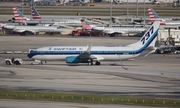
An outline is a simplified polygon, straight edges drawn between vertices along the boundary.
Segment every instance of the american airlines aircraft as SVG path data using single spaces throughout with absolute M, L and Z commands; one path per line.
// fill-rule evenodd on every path
M 88 65 L 93 65 L 94 61 L 96 66 L 101 64 L 100 61 L 107 60 L 122 60 L 129 59 L 137 57 L 146 55 L 152 53 L 155 49 L 155 44 L 158 33 L 158 31 L 160 23 L 161 22 L 157 21 L 152 24 L 152 25 L 142 37 L 138 42 L 125 46 L 116 46 L 112 47 L 102 46 L 92 46 L 92 44 L 87 46 L 50 46 L 34 49 L 36 50 L 31 50 L 29 54 L 27 56 L 32 59 L 42 61 L 48 61 L 52 60 L 56 61 L 60 60 L 64 61 L 69 64 L 82 63 L 88 63 Z
M 42 18 L 41 16 L 35 8 L 34 6 L 31 6 L 32 18 L 32 20 L 44 20 L 48 21 L 46 20 L 51 21 L 55 21 L 53 22 L 58 21 L 64 21 L 65 23 L 65 20 L 68 24 L 68 22 L 71 23 L 81 23 L 80 19 L 82 18 Z
M 180 25 L 180 21 L 177 21 L 173 20 L 175 21 L 171 20 L 165 20 L 161 19 L 158 15 L 152 8 L 148 8 L 148 10 L 151 23 L 152 22 L 159 20 L 160 20 L 160 25 Z
M 37 20 L 43 22 L 44 21 L 45 22 L 49 21 L 48 22 L 52 21 L 51 22 L 55 23 L 55 25 L 63 25 L 75 27 L 80 27 L 81 25 L 81 20 L 80 22 L 81 18 L 55 18 L 57 19 L 53 18 L 54 19 L 50 18 L 42 18 L 38 12 L 33 5 L 32 7 L 31 5 L 32 19 L 33 20 Z
M 83 20 L 80 21 L 82 21 L 82 25 L 85 30 L 89 30 L 90 31 L 91 30 L 95 32 L 102 32 L 112 35 L 110 36 L 115 36 L 117 34 L 133 33 L 142 33 L 147 29 L 140 27 L 131 27 L 127 26 L 126 28 L 126 26 L 120 27 L 122 26 L 116 27 L 103 27 L 105 26 L 102 27 L 93 25 L 89 25 L 88 22 L 87 22 Z

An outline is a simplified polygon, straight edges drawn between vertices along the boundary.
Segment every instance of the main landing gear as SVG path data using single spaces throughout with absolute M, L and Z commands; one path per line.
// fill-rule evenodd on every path
M 88 63 L 89 66 L 93 65 L 93 60 L 91 59 Z M 97 62 L 96 60 L 95 65 L 101 65 L 101 64 L 98 60 Z
M 95 65 L 100 65 L 102 64 L 98 61 L 96 61 Z

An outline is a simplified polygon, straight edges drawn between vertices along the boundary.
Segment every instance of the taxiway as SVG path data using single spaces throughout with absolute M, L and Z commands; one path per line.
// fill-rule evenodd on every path
M 24 64 L 19 66 L 14 65 L 8 66 L 3 63 L 5 57 L 19 57 L 28 60 L 25 54 L 0 54 L 0 90 L 19 91 L 47 92 L 60 92 L 84 94 L 114 95 L 129 95 L 146 97 L 163 98 L 179 99 L 180 91 L 180 77 L 179 64 L 180 58 L 178 54 L 168 55 L 152 54 L 146 57 L 135 58 L 135 61 L 123 61 L 123 67 L 119 61 L 109 61 L 105 62 L 101 61 L 102 65 L 98 66 L 87 66 L 87 64 L 81 64 L 77 66 L 69 66 L 63 61 L 47 62 L 47 64 L 41 65 L 37 64 L 31 65 L 29 64 L 33 61 L 24 61 Z M 126 45 L 138 41 L 140 37 L 116 37 L 112 38 L 108 37 L 58 37 L 54 36 L 50 37 L 32 36 L 0 36 L 0 51 L 17 51 L 28 51 L 29 48 L 36 48 L 46 46 L 67 46 L 75 46 L 91 44 L 91 43 L 95 46 L 103 45 L 104 46 L 109 46 Z

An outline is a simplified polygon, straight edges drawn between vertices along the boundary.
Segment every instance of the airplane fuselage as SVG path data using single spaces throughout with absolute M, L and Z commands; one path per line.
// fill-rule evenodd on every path
M 106 33 L 110 32 L 108 33 L 136 33 L 143 32 L 147 29 L 136 27 L 138 28 L 134 27 L 93 27 L 93 30 L 101 31 Z
M 8 29 L 16 32 L 20 32 L 20 33 L 25 31 L 36 32 L 62 32 L 62 30 L 57 28 L 58 27 L 46 26 L 12 26 L 8 25 L 3 27 L 6 29 Z

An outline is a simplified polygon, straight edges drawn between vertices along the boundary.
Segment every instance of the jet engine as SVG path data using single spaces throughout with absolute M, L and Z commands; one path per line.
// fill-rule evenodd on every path
M 79 63 L 79 60 L 77 56 L 70 56 L 66 57 L 65 61 L 67 62 L 65 63 Z

